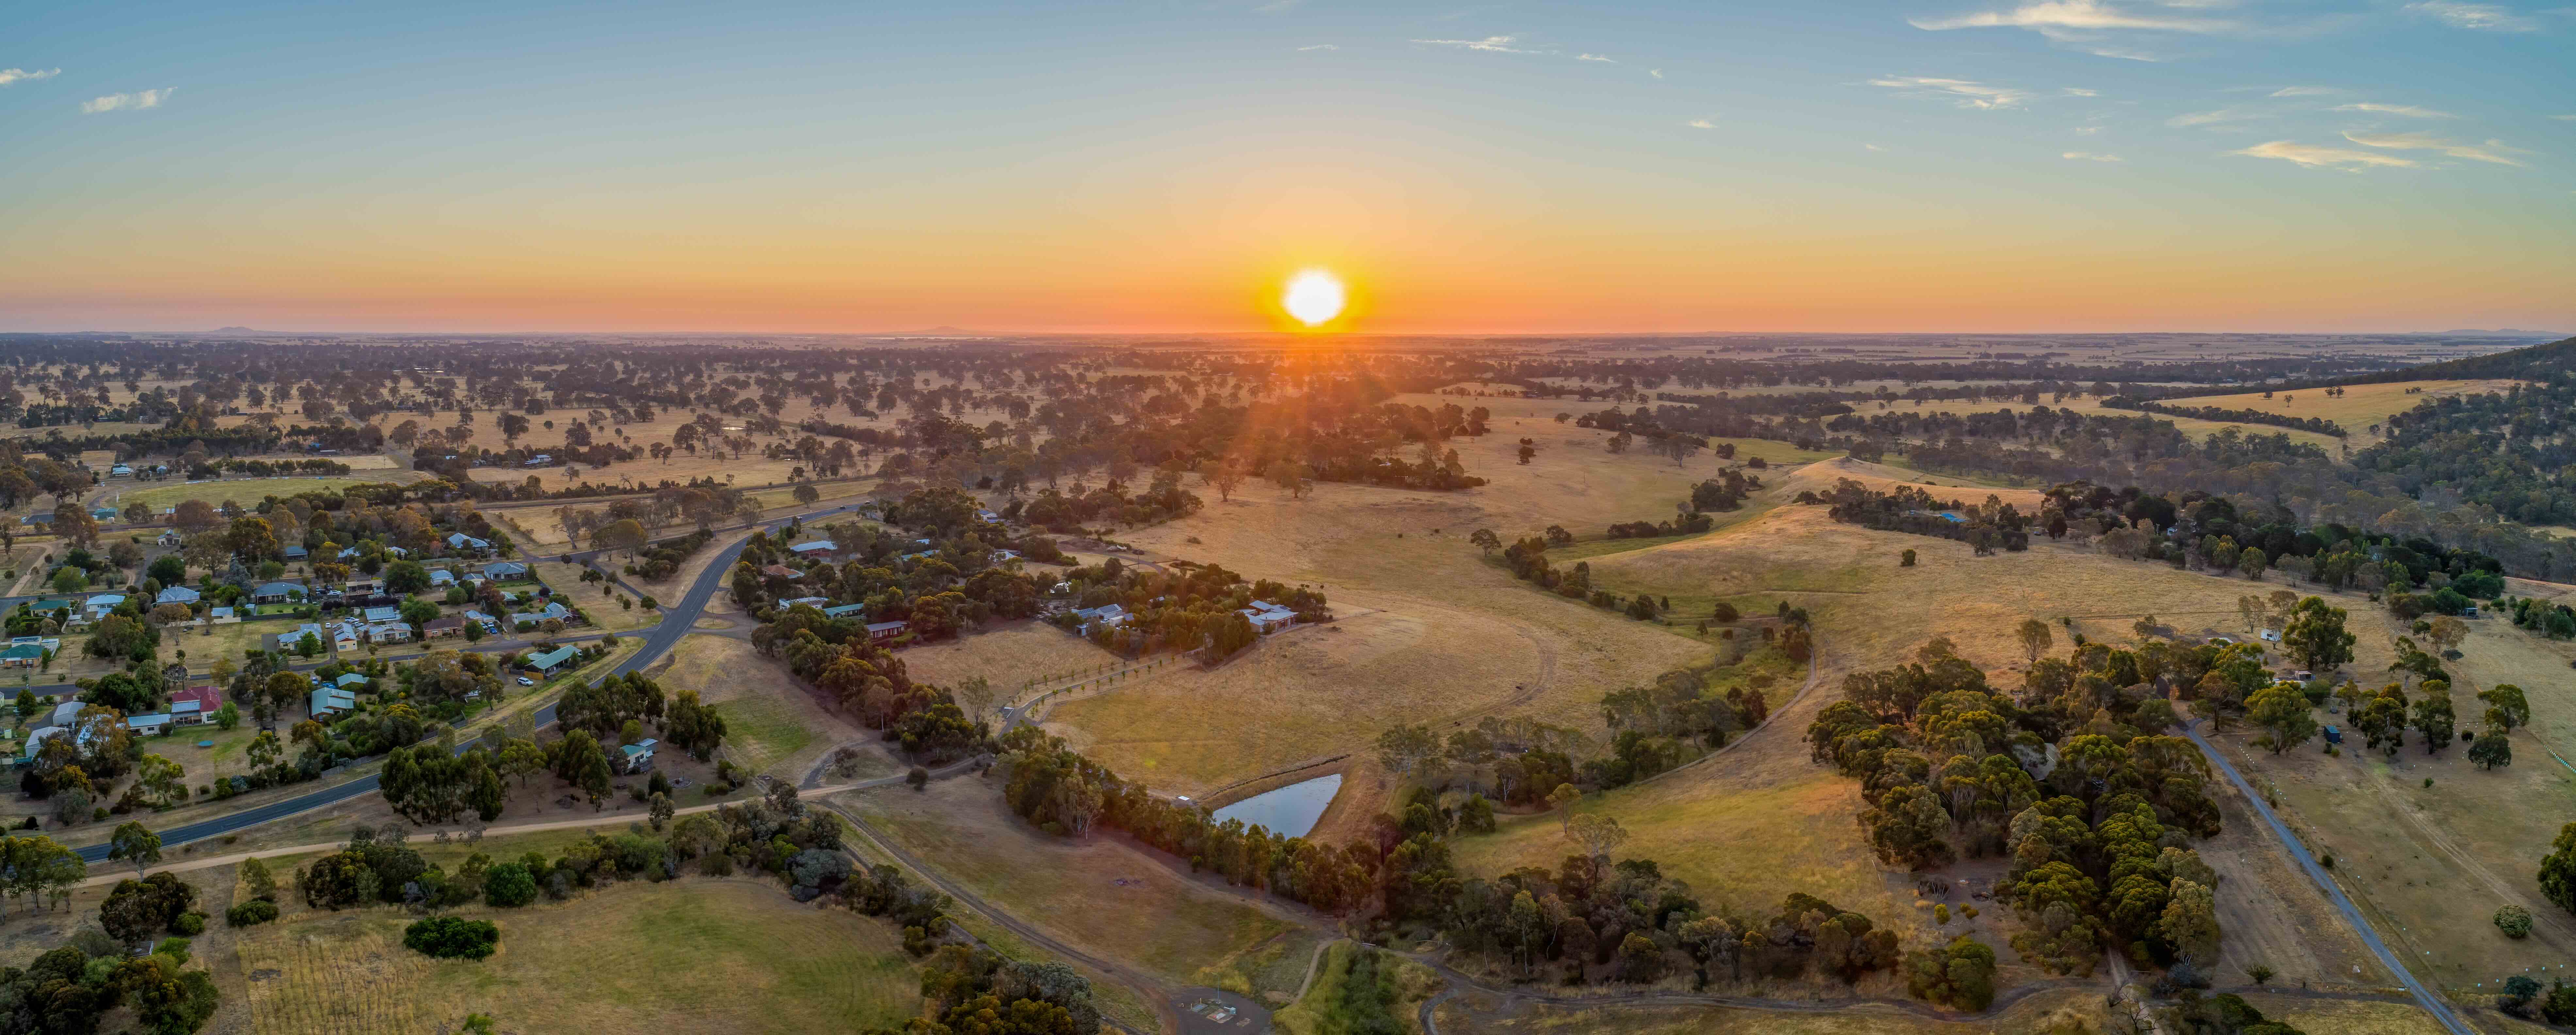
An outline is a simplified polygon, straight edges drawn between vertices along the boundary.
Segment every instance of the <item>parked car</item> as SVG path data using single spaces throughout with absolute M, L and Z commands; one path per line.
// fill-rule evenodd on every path
M 534 686 L 535 684 L 531 678 L 523 676 L 517 679 L 518 685 L 525 686 Z

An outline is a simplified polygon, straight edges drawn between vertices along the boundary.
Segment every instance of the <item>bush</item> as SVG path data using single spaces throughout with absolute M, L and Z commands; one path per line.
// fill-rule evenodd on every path
M 450 916 L 434 916 L 414 923 L 405 930 L 404 943 L 407 948 L 437 958 L 464 958 L 478 960 L 489 957 L 497 949 L 498 931 L 493 923 Z
M 181 914 L 171 922 L 170 929 L 176 934 L 188 937 L 194 937 L 202 934 L 206 926 L 206 916 L 200 912 L 189 911 Z
M 2519 939 L 2526 937 L 2532 929 L 2533 921 L 2530 913 L 2525 908 L 2514 905 L 2506 905 L 2499 908 L 2494 914 L 2493 921 L 2498 928 L 2510 938 Z
M 517 862 L 504 862 L 492 866 L 485 871 L 484 886 L 486 902 L 491 906 L 505 908 L 521 907 L 533 902 L 538 892 L 535 878 L 524 864 Z
M 232 906 L 225 914 L 227 923 L 234 927 L 244 927 L 274 921 L 280 913 L 274 902 L 260 899 L 250 899 Z

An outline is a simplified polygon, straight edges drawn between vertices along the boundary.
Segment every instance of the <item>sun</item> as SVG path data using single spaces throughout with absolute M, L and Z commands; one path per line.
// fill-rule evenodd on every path
M 1280 304 L 1288 314 L 1308 327 L 1320 326 L 1342 314 L 1346 303 L 1345 285 L 1331 272 L 1321 269 L 1308 269 L 1298 273 L 1285 284 Z

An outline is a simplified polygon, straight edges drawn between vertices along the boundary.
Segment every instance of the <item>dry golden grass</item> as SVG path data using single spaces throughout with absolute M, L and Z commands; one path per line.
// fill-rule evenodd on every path
M 402 930 L 414 917 L 396 908 L 325 912 L 291 906 L 288 916 L 242 933 L 238 950 L 254 1030 L 264 1033 L 418 1033 L 448 1030 L 470 1012 L 490 1013 L 504 1031 L 804 1032 L 898 1025 L 920 1008 L 916 973 L 883 920 L 794 902 L 774 883 L 695 879 L 667 884 L 624 884 L 567 902 L 500 911 L 473 905 L 454 912 L 501 925 L 501 951 L 485 961 L 435 960 L 402 947 Z
M 1126 665 L 1125 660 L 1079 637 L 1033 620 L 998 624 L 957 639 L 904 649 L 899 655 L 912 679 L 953 688 L 972 678 L 984 678 L 994 687 L 996 706 L 1023 695 L 1023 688 L 1033 680 L 1042 682 L 1073 673 Z
M 2335 422 L 2353 436 L 2364 436 L 2370 426 L 2431 400 L 2481 393 L 2500 393 L 2521 382 L 2511 379 L 2431 380 L 2348 386 L 2343 396 L 2329 396 L 2322 391 L 2253 392 L 2162 400 L 2174 406 L 2205 406 L 2259 411 L 2290 416 L 2320 418 Z
M 111 492 L 101 500 L 119 508 L 138 502 L 156 511 L 192 499 L 219 505 L 228 499 L 249 509 L 268 496 L 286 497 L 305 492 L 336 490 L 356 485 L 417 481 L 415 472 L 389 470 L 346 477 L 286 477 L 235 479 L 190 484 L 176 481 L 136 483 L 111 483 Z
M 669 690 L 694 689 L 726 719 L 729 733 L 722 752 L 748 771 L 798 779 L 835 746 L 872 737 L 870 733 L 827 709 L 778 662 L 761 656 L 745 640 L 695 633 L 685 637 L 653 675 Z
M 2358 1000 L 2316 999 L 2256 992 L 2240 994 L 2253 1006 L 2262 1011 L 2267 1020 L 2283 1021 L 2302 1031 L 2343 1035 L 2439 1035 L 2447 1030 L 2439 1021 L 2411 1003 Z M 2474 1023 L 2500 1023 L 2492 1014 L 2478 1016 Z
M 852 792 L 833 801 L 865 818 L 870 826 L 996 908 L 1092 955 L 1133 965 L 1174 986 L 1225 980 L 1228 972 L 1249 983 L 1250 994 L 1297 987 L 1305 957 L 1297 955 L 1294 977 L 1283 977 L 1289 968 L 1269 965 L 1315 943 L 1317 934 L 1245 903 L 1232 892 L 1175 873 L 1166 861 L 1105 833 L 1077 841 L 1042 834 L 1005 810 L 996 783 L 971 779 L 934 781 L 925 793 L 898 786 Z
M 662 613 L 639 607 L 620 607 L 618 600 L 626 595 L 607 582 L 581 582 L 580 577 L 584 569 L 582 565 L 553 561 L 532 563 L 531 571 L 561 598 L 580 607 L 594 628 L 602 631 L 624 633 L 658 624 Z
M 2244 434 L 2285 434 L 2297 441 L 2313 444 L 2325 449 L 2330 456 L 2339 456 L 2343 440 L 2315 432 L 2271 426 L 2158 415 L 2156 419 L 2170 421 L 2181 431 L 2198 439 L 2232 426 Z M 1900 399 L 1881 408 L 1878 404 L 1865 402 L 1851 404 L 1864 415 L 1882 412 L 1977 413 L 2008 409 L 2023 411 L 2031 407 L 2015 402 L 1989 401 L 1985 402 L 1929 401 L 1919 405 Z M 2061 402 L 2043 396 L 2041 404 L 2091 415 L 2128 418 L 2141 416 L 2140 411 L 2102 407 L 2097 397 L 2069 397 Z M 2233 408 L 2251 408 L 2228 403 L 2216 403 L 2205 399 L 2171 400 L 2174 405 L 2223 405 Z M 2298 415 L 2321 416 L 2325 414 L 2301 409 Z M 2350 429 L 2358 436 L 2361 428 L 2355 427 Z M 2325 397 L 2319 394 L 2314 397 L 2322 402 Z
M 1599 733 L 1599 695 L 1704 656 L 1707 649 L 1672 631 L 1540 592 L 1484 560 L 1466 537 L 1480 527 L 1512 540 L 1557 524 L 1587 536 L 1616 521 L 1662 519 L 1720 464 L 1704 454 L 1679 468 L 1668 459 L 1601 451 L 1606 434 L 1555 422 L 1544 401 L 1405 396 L 1407 402 L 1487 405 L 1495 411 L 1494 435 L 1454 443 L 1469 471 L 1493 483 L 1478 489 L 1443 494 L 1326 483 L 1299 501 L 1266 486 L 1248 487 L 1226 502 L 1206 487 L 1194 487 L 1209 503 L 1201 514 L 1127 535 L 1150 556 L 1216 563 L 1245 576 L 1322 586 L 1340 621 L 1291 633 L 1214 672 L 1183 666 L 1066 703 L 1049 716 L 1048 727 L 1129 776 L 1174 793 L 1197 793 L 1316 757 L 1365 750 L 1382 729 L 1400 723 L 1446 724 L 1488 714 L 1525 715 Z M 1534 462 L 1520 465 L 1513 454 L 1524 435 L 1541 444 Z

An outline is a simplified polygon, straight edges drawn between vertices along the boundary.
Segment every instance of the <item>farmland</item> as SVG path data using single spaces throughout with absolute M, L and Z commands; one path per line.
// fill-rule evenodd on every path
M 229 500 L 248 508 L 268 496 L 286 497 L 302 493 L 340 490 L 355 485 L 414 481 L 419 476 L 409 471 L 386 471 L 342 477 L 282 477 L 237 479 L 192 483 L 170 481 L 133 484 L 129 487 L 117 487 L 115 482 L 101 499 L 118 508 L 137 503 L 157 511 L 191 499 L 219 505 Z
M 2477 381 L 2410 381 L 2347 386 L 2341 395 L 2329 395 L 2320 390 L 2292 392 L 2263 391 L 2158 400 L 2174 407 L 2208 407 L 2247 410 L 2332 421 L 2354 436 L 2368 436 L 2370 428 L 2391 416 L 2431 400 L 2447 397 L 2505 391 L 2519 382 L 2508 380 L 2481 380 Z

